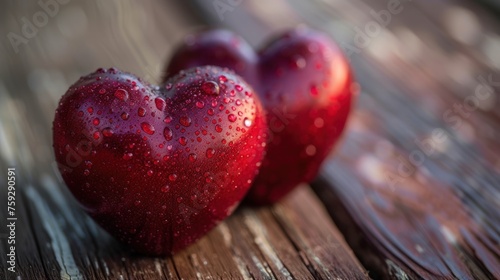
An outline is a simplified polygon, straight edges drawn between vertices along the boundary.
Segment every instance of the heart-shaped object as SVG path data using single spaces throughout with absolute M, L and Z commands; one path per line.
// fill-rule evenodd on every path
M 317 173 L 322 163 L 340 137 L 350 112 L 354 97 L 357 92 L 357 84 L 353 82 L 353 77 L 348 62 L 339 49 L 326 35 L 309 29 L 300 28 L 287 32 L 270 43 L 257 54 L 253 50 L 242 38 L 228 31 L 214 30 L 187 37 L 185 43 L 175 52 L 171 61 L 167 68 L 167 77 L 187 67 L 210 65 L 230 68 L 240 75 L 256 89 L 267 112 L 268 138 L 267 153 L 263 161 L 262 168 L 248 196 L 255 203 L 262 204 L 276 202 L 300 183 L 311 181 Z
M 105 70 L 101 69 L 77 81 L 62 98 L 57 109 L 53 126 L 53 136 L 55 156 L 63 178 L 70 190 L 96 222 L 118 239 L 141 253 L 164 255 L 178 251 L 198 239 L 230 214 L 245 195 L 258 171 L 263 155 L 266 125 L 262 107 L 251 87 L 233 72 L 215 67 L 200 67 L 183 72 L 169 80 L 162 88 L 150 86 L 135 76 L 113 69 Z

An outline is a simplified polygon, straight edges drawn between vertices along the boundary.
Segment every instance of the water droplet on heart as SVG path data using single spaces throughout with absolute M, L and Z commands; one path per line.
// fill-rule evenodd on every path
M 235 85 L 235 88 L 236 90 L 241 92 L 243 89 L 244 88 L 240 85 L 239 84 Z
M 163 133 L 166 140 L 169 141 L 173 138 L 173 134 L 172 130 L 168 127 L 165 127 L 165 128 Z
M 219 93 L 219 88 L 218 84 L 212 81 L 207 81 L 202 84 L 201 88 L 204 93 L 208 95 L 218 95 Z
M 204 108 L 205 105 L 203 101 L 197 101 L 196 103 L 196 107 L 202 109 L 200 108 Z
M 141 201 L 140 200 L 136 200 L 134 203 L 135 206 L 139 206 L 141 203 Z
M 121 115 L 121 118 L 124 120 L 128 120 L 129 118 L 129 114 L 125 112 L 124 111 Z
M 133 157 L 133 153 L 125 153 L 122 158 L 125 160 L 128 160 L 132 158 Z
M 228 120 L 231 122 L 235 122 L 237 119 L 237 117 L 233 114 L 229 114 L 228 116 Z
M 252 124 L 252 120 L 251 120 L 247 118 L 244 119 L 244 124 L 246 127 L 250 127 Z
M 148 176 L 152 176 L 154 172 L 152 171 L 154 170 L 148 170 L 147 173 Z
M 96 119 L 92 119 L 94 120 L 92 121 L 93 125 L 97 126 L 98 124 L 99 126 L 100 120 L 98 118 L 94 118 Z
M 170 186 L 168 185 L 161 187 L 161 192 L 166 193 L 170 190 Z
M 161 111 L 165 108 L 166 104 L 165 100 L 159 97 L 158 97 L 156 98 L 155 99 L 155 104 L 157 109 Z
M 106 93 L 106 89 L 103 88 L 99 90 L 99 94 L 105 94 Z
M 109 127 L 107 127 L 103 129 L 103 135 L 106 137 L 110 137 L 114 134 L 113 130 Z
M 138 114 L 140 117 L 144 117 L 146 114 L 146 109 L 145 109 L 141 107 L 138 109 Z
M 179 203 L 181 203 L 183 199 L 182 197 L 177 197 L 176 201 Z M 177 233 L 176 231 L 177 237 L 179 235 L 178 231 Z M 180 220 L 181 222 L 183 221 L 181 220 Z
M 93 138 L 97 140 L 100 138 L 100 133 L 97 131 L 93 133 Z
M 191 124 L 191 119 L 187 116 L 183 116 L 179 119 L 179 123 L 184 126 L 187 127 L 189 127 Z
M 141 122 L 141 127 L 144 132 L 150 135 L 154 134 L 155 130 L 155 129 L 150 123 L 144 122 L 142 124 Z
M 87 176 L 90 174 L 90 170 L 89 169 L 85 169 L 83 173 L 86 177 Z
M 215 130 L 220 133 L 220 131 L 221 133 L 223 129 L 222 128 L 218 123 L 215 127 Z
M 170 174 L 169 176 L 169 180 L 172 181 L 176 181 L 177 179 L 177 175 L 175 174 Z
M 168 116 L 164 119 L 165 124 L 166 123 L 170 123 L 172 121 L 172 117 Z
M 188 156 L 189 161 L 194 162 L 195 162 L 197 158 L 196 154 L 192 153 Z
M 184 146 L 187 144 L 187 139 L 184 137 L 180 137 L 179 139 L 179 143 Z
M 206 151 L 206 157 L 208 158 L 212 158 L 214 156 L 215 152 L 216 151 L 212 148 L 208 148 Z
M 307 146 L 305 151 L 308 156 L 314 156 L 316 153 L 316 147 L 313 145 L 309 145 Z
M 227 77 L 223 75 L 221 75 L 219 76 L 219 80 L 222 84 L 223 83 L 227 82 Z
M 316 85 L 312 85 L 310 89 L 310 92 L 312 96 L 318 96 L 319 92 L 318 93 L 318 89 Z
M 299 56 L 297 58 L 296 56 L 292 64 L 293 68 L 297 69 L 301 69 L 305 67 L 306 65 L 306 61 L 303 57 Z
M 129 97 L 128 92 L 126 90 L 122 89 L 119 89 L 115 91 L 114 96 L 119 99 L 123 101 L 127 101 Z
M 93 109 L 92 107 L 88 107 L 87 109 L 88 113 L 92 114 L 94 110 Z
M 324 125 L 324 121 L 323 119 L 318 117 L 318 119 L 317 117 L 314 121 L 314 125 L 318 128 L 322 128 Z

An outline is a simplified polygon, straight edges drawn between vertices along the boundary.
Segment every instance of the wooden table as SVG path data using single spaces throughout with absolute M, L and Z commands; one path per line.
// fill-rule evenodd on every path
M 283 279 L 360 279 L 371 278 L 420 279 L 500 279 L 500 112 L 497 108 L 500 103 L 500 24 L 495 11 L 472 1 L 403 1 L 396 7 L 393 0 L 311 1 L 292 0 L 260 1 L 256 0 L 176 1 L 90 1 L 74 0 L 57 6 L 57 12 L 16 50 L 6 36 L 11 32 L 22 34 L 23 16 L 30 20 L 43 9 L 36 3 L 2 2 L 0 34 L 5 34 L 0 45 L 0 198 L 1 204 L 0 219 L 7 225 L 7 168 L 16 167 L 16 273 L 7 272 L 8 230 L 2 226 L 0 248 L 0 279 Z M 362 91 L 344 139 L 311 187 L 304 185 L 275 206 L 260 208 L 243 207 L 197 243 L 171 258 L 150 258 L 132 254 L 109 236 L 82 212 L 55 172 L 51 144 L 51 122 L 59 98 L 78 77 L 101 67 L 113 66 L 136 74 L 153 83 L 159 83 L 165 62 L 173 48 L 187 34 L 204 25 L 229 27 L 257 46 L 273 33 L 303 22 L 328 32 L 338 41 L 350 58 Z M 377 24 L 375 14 L 389 16 Z

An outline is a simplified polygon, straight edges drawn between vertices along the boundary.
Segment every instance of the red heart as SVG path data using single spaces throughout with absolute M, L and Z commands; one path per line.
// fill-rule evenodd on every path
M 53 135 L 55 155 L 63 178 L 70 190 L 96 222 L 118 239 L 139 252 L 158 255 L 165 255 L 182 249 L 203 235 L 232 212 L 246 193 L 258 171 L 263 154 L 266 125 L 262 108 L 252 89 L 238 76 L 216 67 L 202 67 L 183 72 L 169 80 L 163 88 L 153 87 L 134 76 L 112 69 L 98 71 L 82 78 L 72 86 L 60 101 L 53 125 Z
M 249 193 L 249 198 L 257 204 L 270 203 L 277 201 L 300 183 L 311 181 L 317 173 L 322 162 L 328 155 L 344 129 L 356 89 L 348 62 L 339 49 L 326 35 L 303 28 L 287 32 L 263 48 L 258 55 L 252 49 L 244 40 L 228 31 L 215 30 L 188 37 L 184 45 L 176 51 L 167 69 L 167 74 L 174 74 L 187 67 L 206 65 L 213 65 L 230 68 L 247 80 L 257 91 L 267 112 L 267 121 L 269 128 L 269 142 L 267 146 L 267 153 L 256 181 Z

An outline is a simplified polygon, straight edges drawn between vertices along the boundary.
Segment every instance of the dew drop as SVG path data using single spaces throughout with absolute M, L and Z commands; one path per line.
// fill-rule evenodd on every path
M 314 125 L 318 128 L 322 128 L 324 125 L 324 121 L 323 119 L 318 117 L 318 119 L 317 117 L 314 121 Z
M 115 91 L 114 96 L 119 99 L 123 101 L 127 101 L 129 97 L 129 95 L 127 91 L 123 89 L 119 89 Z
M 187 143 L 187 139 L 184 137 L 180 137 L 179 140 L 178 140 L 181 145 L 185 146 Z
M 164 119 L 165 124 L 166 123 L 170 123 L 172 121 L 172 117 L 168 116 Z
M 168 185 L 161 187 L 161 192 L 166 193 L 170 190 L 170 186 Z
M 204 108 L 205 105 L 203 101 L 197 101 L 196 103 L 196 107 L 202 109 L 200 108 Z
M 219 88 L 218 84 L 212 81 L 207 81 L 202 84 L 201 88 L 204 93 L 208 95 L 218 95 L 219 93 Z
M 294 65 L 293 63 L 294 68 L 299 69 L 301 69 L 305 67 L 306 65 L 306 60 L 302 57 L 296 57 L 294 61 Z
M 168 127 L 165 127 L 164 131 L 163 132 L 164 136 L 167 141 L 169 141 L 173 138 L 173 134 L 172 130 Z
M 105 94 L 106 93 L 106 89 L 103 88 L 99 90 L 99 94 Z
M 190 154 L 189 154 L 188 158 L 190 162 L 195 162 L 197 158 L 196 154 L 192 153 Z
M 121 118 L 124 120 L 128 120 L 129 118 L 129 114 L 125 112 L 124 111 L 121 115 Z
M 156 98 L 155 99 L 155 104 L 157 109 L 161 111 L 165 108 L 166 104 L 165 100 L 159 97 L 158 97 Z
M 252 124 L 252 120 L 251 120 L 247 118 L 244 119 L 244 124 L 246 127 L 250 127 Z
M 243 89 L 244 88 L 240 85 L 239 84 L 235 85 L 235 88 L 236 90 L 241 92 Z
M 177 175 L 175 174 L 170 174 L 169 176 L 169 180 L 172 181 L 172 182 L 177 180 Z
M 88 176 L 90 174 L 90 170 L 89 169 L 85 169 L 83 174 L 86 176 Z
M 94 110 L 93 109 L 92 107 L 88 107 L 87 109 L 88 113 L 92 114 Z
M 237 117 L 233 114 L 229 114 L 228 116 L 228 120 L 231 122 L 235 122 L 237 119 Z
M 152 171 L 154 170 L 148 170 L 147 173 L 148 176 L 152 176 L 154 172 Z
M 184 126 L 187 127 L 189 127 L 191 124 L 191 119 L 187 116 L 183 116 L 179 119 L 179 123 Z
M 227 82 L 227 77 L 223 75 L 221 75 L 219 76 L 219 80 L 222 84 L 223 83 Z
M 312 85 L 310 89 L 310 92 L 312 96 L 318 96 L 319 92 L 318 93 L 318 89 L 316 85 Z
M 206 151 L 206 157 L 208 158 L 212 158 L 214 156 L 215 152 L 216 151 L 212 148 L 208 148 Z
M 109 127 L 107 127 L 103 129 L 103 132 L 102 132 L 105 137 L 110 137 L 114 134 L 113 130 Z
M 93 133 L 93 138 L 97 140 L 100 138 L 100 133 L 97 131 Z
M 142 130 L 146 133 L 150 135 L 154 134 L 155 133 L 155 129 L 150 123 L 146 122 L 142 122 L 141 125 Z
M 92 124 L 93 122 L 94 127 L 95 126 L 99 125 L 100 121 L 98 118 L 94 118 L 96 119 L 93 119 Z
M 138 110 L 138 114 L 140 117 L 144 117 L 146 114 L 146 110 L 143 108 L 141 106 Z
M 218 133 L 222 132 L 223 129 L 222 128 L 218 123 L 215 127 L 215 129 Z
M 309 145 L 306 147 L 306 151 L 305 151 L 308 156 L 314 156 L 316 153 L 316 147 L 313 145 Z
M 133 157 L 133 153 L 125 153 L 122 158 L 125 160 L 129 160 Z

